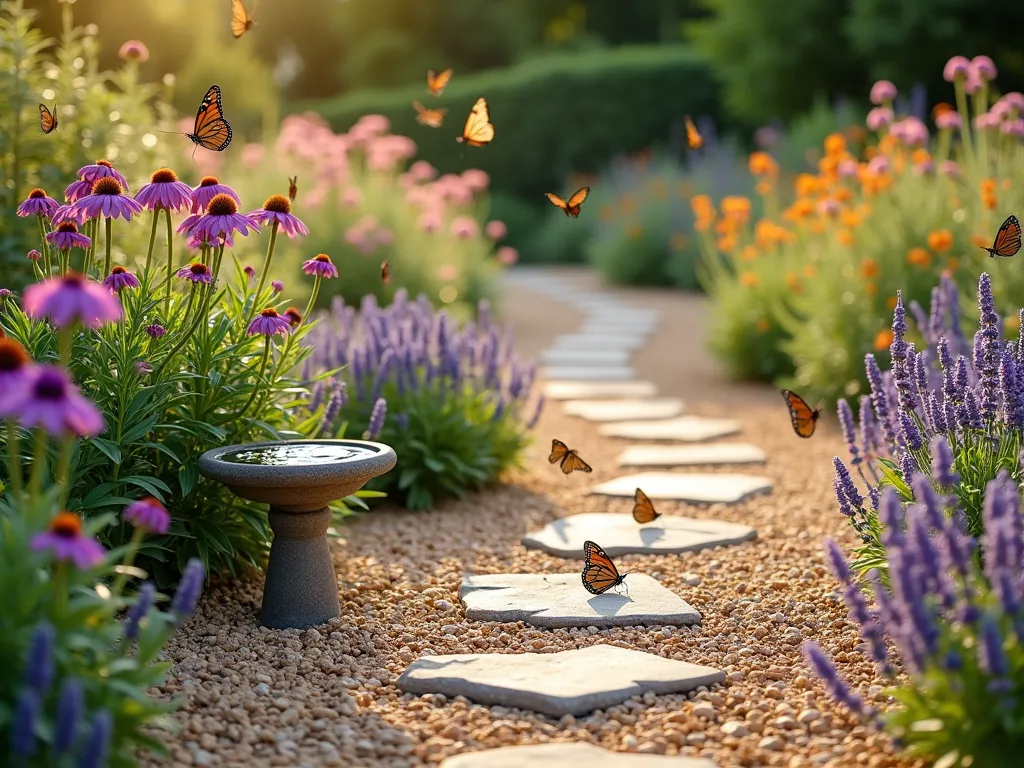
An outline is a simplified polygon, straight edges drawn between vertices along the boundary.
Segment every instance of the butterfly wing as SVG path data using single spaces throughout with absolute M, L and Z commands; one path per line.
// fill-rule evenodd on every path
M 381 266 L 381 275 L 383 283 L 386 285 L 390 283 L 390 272 L 389 261 L 385 260 Z
M 241 37 L 245 32 L 253 26 L 253 22 L 244 7 L 242 0 L 232 0 L 232 16 L 231 29 L 233 37 L 237 39 Z
M 686 129 L 688 145 L 692 149 L 700 149 L 703 145 L 703 139 L 689 116 L 685 116 L 684 120 Z
M 553 193 L 547 192 L 545 194 L 548 200 L 554 205 L 564 211 L 568 210 L 568 202 L 559 196 Z
M 427 76 L 427 80 L 428 88 L 432 95 L 436 96 L 440 96 L 453 75 L 453 69 L 446 69 L 436 76 L 432 70 L 428 71 Z
M 223 116 L 222 95 L 220 86 L 214 85 L 209 88 L 197 112 L 193 134 L 189 134 L 189 138 L 197 144 L 213 151 L 223 151 L 230 144 L 232 137 L 232 131 L 229 124 Z
M 549 456 L 549 463 L 554 464 L 562 460 L 570 451 L 564 442 L 553 438 L 551 452 Z
M 575 192 L 567 202 L 568 207 L 567 212 L 574 217 L 578 217 L 580 213 L 580 208 L 582 204 L 587 198 L 590 191 L 590 187 L 583 187 Z
M 569 450 L 562 460 L 560 466 L 562 472 L 566 475 L 568 475 L 575 471 L 581 471 L 585 473 L 592 473 L 592 467 L 579 457 L 578 453 L 574 450 Z
M 819 413 L 810 407 L 802 397 L 789 390 L 782 390 L 781 393 L 789 409 L 792 425 L 796 434 L 803 438 L 810 438 L 814 433 Z
M 462 136 L 458 139 L 472 146 L 482 146 L 493 140 L 495 134 L 494 127 L 490 122 L 488 106 L 485 97 L 479 97 L 466 121 Z
M 633 507 L 632 514 L 636 522 L 643 524 L 650 523 L 661 515 L 656 511 L 650 498 L 639 488 L 637 488 L 634 497 L 635 502 Z
M 993 246 L 990 252 L 994 255 L 1007 258 L 1016 255 L 1022 247 L 1022 229 L 1019 221 L 1016 216 L 1010 215 L 1002 225 L 997 233 Z
M 294 201 L 297 194 L 297 176 L 289 178 L 289 186 L 288 195 L 290 200 Z
M 602 548 L 592 541 L 585 541 L 584 548 L 585 564 L 581 575 L 583 586 L 592 594 L 599 595 L 607 591 L 622 581 L 622 578 L 614 564 Z
M 43 104 L 39 102 L 40 124 L 41 129 L 44 134 L 48 134 L 52 132 L 57 128 L 58 122 L 54 113 L 56 110 L 56 104 L 53 112 Z

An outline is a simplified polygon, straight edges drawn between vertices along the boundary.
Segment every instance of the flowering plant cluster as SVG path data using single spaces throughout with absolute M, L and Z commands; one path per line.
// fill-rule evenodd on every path
M 993 101 L 995 66 L 982 55 L 970 62 L 959 56 L 950 61 L 945 78 L 953 84 L 956 105 L 940 105 L 934 113 L 934 136 L 920 115 L 906 115 L 893 84 L 882 80 L 872 90 L 866 147 L 859 153 L 860 138 L 838 133 L 828 136 L 816 172 L 797 175 L 791 189 L 784 187 L 776 161 L 763 151 L 752 154 L 748 163 L 766 214 L 755 221 L 737 214 L 735 205 L 692 199 L 707 263 L 725 262 L 709 285 L 716 304 L 715 338 L 753 339 L 757 343 L 715 344 L 716 350 L 734 370 L 783 383 L 815 396 L 841 397 L 865 391 L 859 356 L 868 347 L 884 353 L 891 341 L 886 318 L 895 305 L 897 288 L 909 299 L 924 302 L 941 272 L 949 271 L 958 285 L 968 288 L 985 268 L 998 280 L 997 304 L 1002 308 L 1024 290 L 1024 277 L 1014 264 L 991 260 L 979 246 L 990 246 L 1001 223 L 1024 202 L 1024 95 L 1010 92 Z
M 476 320 L 458 329 L 445 310 L 433 311 L 425 295 L 412 302 L 402 288 L 391 305 L 381 309 L 372 295 L 362 301 L 357 324 L 354 309 L 335 299 L 329 316 L 308 336 L 314 351 L 305 364 L 308 376 L 345 367 L 345 371 L 314 384 L 311 407 L 324 409 L 319 435 L 332 438 L 346 428 L 392 445 L 399 456 L 396 470 L 371 482 L 370 487 L 398 494 L 410 509 L 428 509 L 442 497 L 461 496 L 492 481 L 517 462 L 531 428 L 540 414 L 543 399 L 528 405 L 535 369 L 515 358 L 511 338 L 492 323 L 487 302 L 480 302 Z
M 337 134 L 316 114 L 286 116 L 274 145 L 247 144 L 232 158 L 210 153 L 203 159 L 209 172 L 220 172 L 219 163 L 233 163 L 233 175 L 245 180 L 242 195 L 265 195 L 291 177 L 297 177 L 296 204 L 301 205 L 310 230 L 310 250 L 331 253 L 344 272 L 335 290 L 350 304 L 357 304 L 364 295 L 374 294 L 382 304 L 389 302 L 399 284 L 414 294 L 425 293 L 433 304 L 472 307 L 479 299 L 492 295 L 498 270 L 519 260 L 515 249 L 500 244 L 508 232 L 501 221 L 482 222 L 487 208 L 488 174 L 476 169 L 441 175 L 426 161 L 410 162 L 416 154 L 416 144 L 409 137 L 389 133 L 389 120 L 379 115 L 365 115 L 345 133 Z M 307 259 L 306 249 L 284 244 L 281 253 L 283 263 L 291 265 Z M 387 260 L 395 284 L 384 283 L 381 266 Z
M 862 650 L 894 686 L 890 692 L 899 704 L 894 710 L 881 715 L 845 682 L 821 648 L 809 641 L 803 649 L 810 664 L 837 700 L 862 717 L 888 730 L 912 757 L 926 757 L 941 766 L 1007 766 L 1017 764 L 1024 738 L 1020 713 L 1024 684 L 1024 579 L 1020 578 L 1024 555 L 1024 519 L 1017 482 L 1003 472 L 985 485 L 980 542 L 972 538 L 957 513 L 955 495 L 934 492 L 933 481 L 947 488 L 948 479 L 938 471 L 933 479 L 917 471 L 907 479 L 915 494 L 915 502 L 905 507 L 897 491 L 890 487 L 881 493 L 878 504 L 881 534 L 889 560 L 891 592 L 875 570 L 868 577 L 874 605 L 870 607 L 864 590 L 835 542 L 826 542 L 827 561 L 841 584 L 850 618 L 859 630 Z M 975 556 L 978 543 L 984 544 L 984 558 Z

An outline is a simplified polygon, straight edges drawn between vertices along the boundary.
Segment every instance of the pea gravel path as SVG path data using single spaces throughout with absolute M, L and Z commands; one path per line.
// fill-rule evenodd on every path
M 662 501 L 660 511 L 754 525 L 759 533 L 755 542 L 678 556 L 624 556 L 619 563 L 654 577 L 700 611 L 704 621 L 693 627 L 543 629 L 520 623 L 467 622 L 457 594 L 464 573 L 569 573 L 580 564 L 520 546 L 521 536 L 564 514 L 629 511 L 632 501 L 587 495 L 588 485 L 621 475 L 615 459 L 631 441 L 599 436 L 597 425 L 563 415 L 558 403 L 549 403 L 524 464 L 507 485 L 451 503 L 432 513 L 409 513 L 385 506 L 346 525 L 335 550 L 343 617 L 306 632 L 265 630 L 259 626 L 260 580 L 214 584 L 194 617 L 165 650 L 174 667 L 158 694 L 188 697 L 175 719 L 179 730 L 166 738 L 171 764 L 223 766 L 334 766 L 402 768 L 435 764 L 454 754 L 504 746 L 585 740 L 612 750 L 711 758 L 720 766 L 897 766 L 887 740 L 859 725 L 831 700 L 804 665 L 799 648 L 804 638 L 816 639 L 841 663 L 843 672 L 866 698 L 884 706 L 881 682 L 856 649 L 858 639 L 824 564 L 820 542 L 825 535 L 852 544 L 847 526 L 834 507 L 831 488 L 831 457 L 844 453 L 836 425 L 827 418 L 812 441 L 795 438 L 778 394 L 771 388 L 727 383 L 701 348 L 705 319 L 703 298 L 658 290 L 616 290 L 631 305 L 658 309 L 662 320 L 645 347 L 630 359 L 639 376 L 657 383 L 659 395 L 683 397 L 688 413 L 740 419 L 745 429 L 732 440 L 754 442 L 766 451 L 769 461 L 757 471 L 775 482 L 773 491 L 730 506 L 698 506 Z M 409 663 L 425 654 L 553 652 L 597 643 L 618 645 L 725 670 L 727 683 L 686 696 L 650 694 L 584 717 L 555 720 L 532 712 L 473 704 L 459 697 L 400 695 L 394 682 Z M 559 332 L 573 333 L 583 316 L 523 289 L 509 288 L 502 303 L 503 316 L 514 323 L 521 353 L 535 355 Z M 594 467 L 594 475 L 565 477 L 545 460 L 552 436 L 577 448 Z M 583 285 L 598 287 L 589 273 L 558 270 Z M 728 467 L 697 468 L 693 471 L 728 472 Z

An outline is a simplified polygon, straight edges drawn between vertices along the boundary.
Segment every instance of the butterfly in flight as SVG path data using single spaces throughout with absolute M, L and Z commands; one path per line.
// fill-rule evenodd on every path
M 58 126 L 58 121 L 56 116 L 57 106 L 55 105 L 52 111 L 43 104 L 39 102 L 40 124 L 41 129 L 44 134 L 52 133 Z
M 692 149 L 696 150 L 702 148 L 704 143 L 703 138 L 688 115 L 684 117 L 688 146 Z
M 1012 257 L 1021 249 L 1022 241 L 1022 232 L 1021 225 L 1016 216 L 1010 215 L 999 228 L 992 247 L 989 248 L 982 246 L 992 257 Z
M 391 279 L 389 261 L 385 260 L 381 265 L 381 274 L 382 282 L 386 285 L 390 283 Z
M 814 433 L 816 426 L 821 414 L 821 409 L 812 409 L 801 396 L 789 390 L 781 390 L 782 395 L 788 407 L 794 432 L 801 438 L 810 438 Z
M 586 186 L 581 188 L 571 195 L 568 201 L 555 194 L 549 192 L 545 193 L 548 200 L 554 205 L 562 210 L 567 217 L 579 218 L 581 206 L 588 196 L 591 188 Z
M 288 196 L 290 201 L 294 201 L 297 195 L 297 175 L 294 177 L 289 177 L 289 181 Z
M 429 92 L 436 97 L 442 95 L 444 88 L 451 79 L 453 75 L 453 69 L 447 69 L 436 75 L 431 69 L 427 73 L 427 84 Z
M 235 39 L 241 38 L 243 34 L 252 28 L 255 23 L 244 7 L 242 0 L 232 0 L 232 13 L 231 30 L 232 34 Z
M 490 121 L 487 103 L 485 97 L 480 97 L 476 102 L 465 124 L 462 135 L 456 138 L 456 142 L 464 142 L 470 146 L 482 146 L 492 141 L 495 134 L 494 126 Z
M 644 524 L 652 522 L 662 515 L 655 510 L 652 500 L 639 488 L 637 488 L 634 497 L 634 506 L 632 512 L 632 516 L 637 523 Z
M 549 457 L 549 463 L 554 464 L 560 462 L 560 468 L 564 475 L 568 475 L 574 471 L 581 471 L 585 473 L 592 473 L 592 467 L 580 458 L 576 450 L 567 448 L 566 444 L 556 439 L 552 439 L 552 451 Z
M 195 145 L 214 151 L 222 151 L 228 147 L 232 138 L 232 129 L 223 115 L 222 96 L 220 86 L 212 85 L 208 90 L 201 103 L 196 116 L 193 133 L 184 133 Z
M 448 110 L 444 108 L 438 109 L 429 109 L 425 107 L 418 101 L 413 101 L 413 105 L 417 113 L 416 119 L 418 123 L 427 127 L 438 128 L 442 126 L 444 117 Z
M 600 546 L 589 540 L 584 542 L 584 549 L 585 563 L 581 575 L 583 586 L 592 594 L 599 595 L 622 583 L 628 574 L 620 574 L 613 562 Z

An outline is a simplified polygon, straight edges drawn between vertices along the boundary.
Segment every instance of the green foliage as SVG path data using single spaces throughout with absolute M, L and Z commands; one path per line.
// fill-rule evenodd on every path
M 503 243 L 517 249 L 521 255 L 521 262 L 528 263 L 546 260 L 552 249 L 535 245 L 538 239 L 543 239 L 547 231 L 545 225 L 547 221 L 546 200 L 531 202 L 512 194 L 498 192 L 491 194 L 489 218 L 504 222 L 509 232 Z M 582 253 L 577 260 L 582 261 Z

